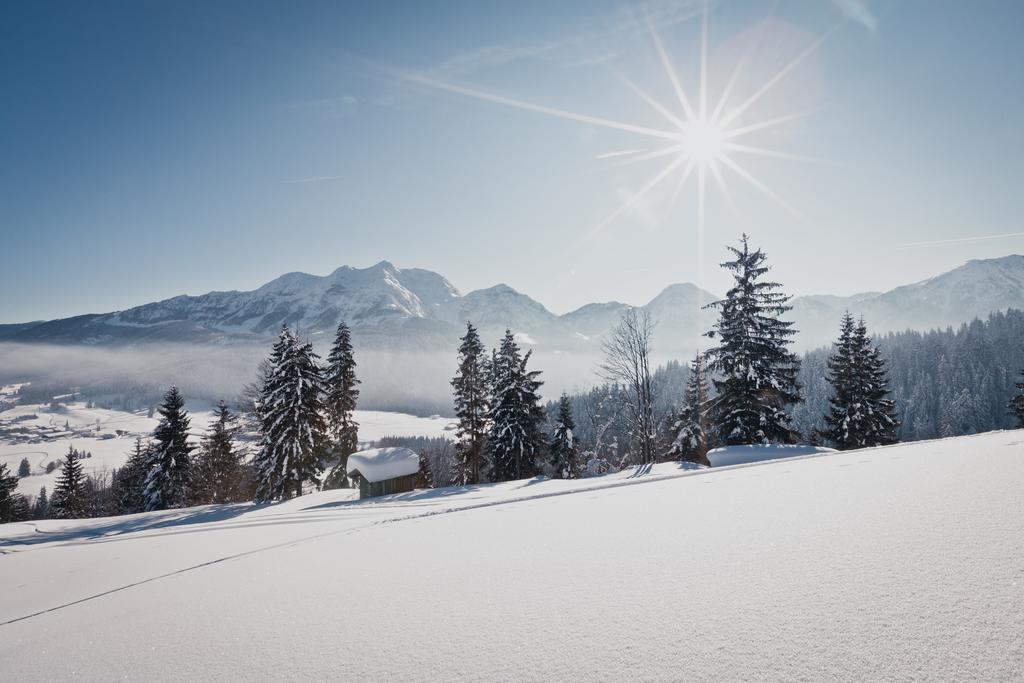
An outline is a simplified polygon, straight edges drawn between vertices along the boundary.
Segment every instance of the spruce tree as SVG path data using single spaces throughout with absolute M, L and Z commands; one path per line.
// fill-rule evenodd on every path
M 11 517 L 10 521 L 15 522 L 28 521 L 31 517 L 32 509 L 28 499 L 25 495 L 15 493 L 12 498 Z
M 358 424 L 353 417 L 359 392 L 356 386 L 360 383 L 355 374 L 356 363 L 354 357 L 350 331 L 345 322 L 341 321 L 338 326 L 334 342 L 328 356 L 324 376 L 326 419 L 328 431 L 332 442 L 330 457 L 335 464 L 335 468 L 330 475 L 328 485 L 333 488 L 350 486 L 347 474 L 347 457 L 358 450 Z
M 485 349 L 475 328 L 471 323 L 467 323 L 466 335 L 462 338 L 458 353 L 458 370 L 451 382 L 453 388 L 455 412 L 458 422 L 456 434 L 457 440 L 454 451 L 454 484 L 459 485 L 475 484 L 480 482 L 485 466 L 484 462 L 488 420 L 489 380 L 489 365 Z
M 215 414 L 216 418 L 201 444 L 196 460 L 196 479 L 197 501 L 205 504 L 237 502 L 240 498 L 240 486 L 243 475 L 242 470 L 242 455 L 235 446 L 234 438 L 237 428 L 237 419 L 222 399 L 217 406 Z
M 17 521 L 18 513 L 17 497 L 18 477 L 10 473 L 6 463 L 0 463 L 0 523 L 4 523 Z
M 707 456 L 709 444 L 706 410 L 708 405 L 709 395 L 704 358 L 699 352 L 690 364 L 690 371 L 684 392 L 683 404 L 673 425 L 675 435 L 668 453 L 669 458 L 701 464 L 710 465 Z
M 488 437 L 488 448 L 492 458 L 491 480 L 496 482 L 533 477 L 536 472 L 536 462 L 544 447 L 540 427 L 545 418 L 538 391 L 543 382 L 537 379 L 541 372 L 526 370 L 531 353 L 521 354 L 510 330 L 506 330 L 501 346 L 496 355 L 492 372 L 494 380 L 490 413 L 490 429 Z
M 19 465 L 18 474 L 18 478 L 24 478 L 30 476 L 31 470 L 30 464 L 27 458 L 23 458 Z
M 75 519 L 82 518 L 87 515 L 86 482 L 78 452 L 70 445 L 65 459 L 50 502 L 50 516 L 59 519 Z
M 1024 428 L 1024 369 L 1021 373 L 1022 380 L 1014 384 L 1018 392 L 1010 401 L 1008 406 L 1009 410 L 1009 414 L 1017 419 L 1019 427 Z
M 326 440 L 326 427 L 323 417 L 323 377 L 311 344 L 300 342 L 285 325 L 270 355 L 271 367 L 260 401 L 259 413 L 261 417 L 261 445 L 254 463 L 257 475 L 256 502 L 265 502 L 283 497 L 300 496 L 304 482 L 317 483 L 321 469 L 321 458 Z
M 870 447 L 895 443 L 899 424 L 894 415 L 894 403 L 886 397 L 888 378 L 884 360 L 869 338 L 864 320 L 856 324 L 848 311 L 841 321 L 840 334 L 835 350 L 828 360 L 829 380 L 833 389 L 830 412 L 825 416 L 827 428 L 823 436 L 841 450 Z
M 708 336 L 719 341 L 717 346 L 707 350 L 708 369 L 717 374 L 714 384 L 718 394 L 710 405 L 715 434 L 718 441 L 728 445 L 795 442 L 799 436 L 793 429 L 786 408 L 800 400 L 796 377 L 800 361 L 788 348 L 795 333 L 790 322 L 779 319 L 790 310 L 789 297 L 780 292 L 781 284 L 761 279 L 768 271 L 765 254 L 760 250 L 750 251 L 748 237 L 743 234 L 740 248 L 728 247 L 736 259 L 720 264 L 733 274 L 735 282 L 724 298 L 707 306 L 719 310 L 719 319 Z
M 568 396 L 563 393 L 559 402 L 557 419 L 555 424 L 549 449 L 554 478 L 563 479 L 574 479 L 580 477 L 579 450 L 575 435 L 576 428 Z
M 434 483 L 432 469 L 430 465 L 430 460 L 426 452 L 424 451 L 419 454 L 419 468 L 415 488 L 425 489 L 434 488 Z
M 184 406 L 184 400 L 177 387 L 171 386 L 158 410 L 160 420 L 153 433 L 153 441 L 147 462 L 143 497 L 145 510 L 149 511 L 185 507 L 190 504 L 192 481 L 192 452 L 194 448 L 188 441 L 190 420 Z
M 49 501 L 46 488 L 44 485 L 40 490 L 32 509 L 32 519 L 46 519 L 49 515 Z
M 141 437 L 136 437 L 133 448 L 124 466 L 117 471 L 114 482 L 118 502 L 123 513 L 135 513 L 143 511 L 145 507 L 144 489 L 147 475 L 150 453 L 150 444 L 143 444 Z

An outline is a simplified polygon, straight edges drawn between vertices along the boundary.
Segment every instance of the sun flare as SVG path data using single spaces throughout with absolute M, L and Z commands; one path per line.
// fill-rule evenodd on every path
M 727 181 L 737 177 L 777 204 L 804 225 L 809 223 L 795 208 L 744 167 L 738 158 L 747 155 L 794 160 L 814 160 L 807 157 L 749 144 L 745 140 L 753 134 L 790 123 L 811 113 L 807 111 L 789 113 L 772 118 L 751 117 L 751 109 L 763 96 L 789 75 L 837 29 L 837 25 L 808 45 L 770 78 L 760 83 L 750 95 L 741 100 L 735 86 L 751 55 L 749 50 L 738 62 L 716 101 L 710 101 L 707 79 L 708 45 L 708 7 L 705 3 L 702 18 L 699 83 L 694 100 L 690 98 L 652 20 L 648 16 L 647 25 L 674 100 L 666 105 L 665 98 L 653 97 L 629 80 L 620 76 L 623 83 L 670 124 L 660 128 L 559 109 L 439 80 L 419 74 L 404 74 L 405 78 L 423 85 L 479 99 L 589 125 L 623 131 L 652 139 L 654 146 L 610 151 L 596 156 L 616 167 L 633 165 L 660 159 L 669 162 L 631 194 L 609 215 L 583 237 L 584 241 L 642 203 L 648 194 L 664 186 L 669 186 L 668 214 L 672 212 L 677 200 L 692 179 L 697 186 L 697 244 L 703 244 L 707 187 L 710 178 L 731 207 L 735 208 Z

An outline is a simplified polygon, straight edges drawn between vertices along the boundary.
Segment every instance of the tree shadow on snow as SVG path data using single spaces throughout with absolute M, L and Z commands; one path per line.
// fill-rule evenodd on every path
M 38 545 L 42 544 L 115 538 L 126 534 L 191 525 L 228 521 L 254 509 L 252 503 L 238 503 L 238 504 L 210 506 L 171 517 L 162 516 L 154 518 L 153 514 L 145 513 L 109 518 L 109 522 L 84 527 L 72 527 L 64 529 L 42 530 L 33 524 L 34 534 L 4 540 L 0 540 L 0 549 Z

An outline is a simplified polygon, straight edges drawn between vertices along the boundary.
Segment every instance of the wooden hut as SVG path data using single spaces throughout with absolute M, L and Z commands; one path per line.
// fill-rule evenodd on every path
M 347 463 L 347 471 L 354 484 L 359 487 L 361 499 L 397 493 L 412 491 L 416 486 L 419 470 L 419 457 L 413 450 L 403 447 L 390 447 L 365 450 L 349 455 Z

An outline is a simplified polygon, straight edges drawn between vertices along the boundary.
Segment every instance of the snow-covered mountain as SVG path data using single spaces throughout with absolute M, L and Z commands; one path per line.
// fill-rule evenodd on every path
M 812 296 L 795 298 L 793 316 L 801 333 L 800 346 L 811 347 L 826 343 L 835 336 L 840 315 L 847 309 L 856 315 L 863 315 L 872 331 L 878 333 L 911 329 L 923 330 L 953 326 L 1009 308 L 1024 309 L 1024 255 L 1011 255 L 999 258 L 969 261 L 958 268 L 920 282 L 899 287 L 884 293 L 867 293 L 846 297 Z
M 556 315 L 535 300 L 503 284 L 463 294 L 441 275 L 424 269 L 401 269 L 386 261 L 367 268 L 343 267 L 326 276 L 289 272 L 253 291 L 212 292 L 198 296 L 181 296 L 113 313 L 85 315 L 59 320 L 0 326 L 0 341 L 41 342 L 114 346 L 150 342 L 180 341 L 231 344 L 267 340 L 286 322 L 315 340 L 329 337 L 340 319 L 346 319 L 364 348 L 448 349 L 455 344 L 466 322 L 472 320 L 492 344 L 507 326 L 517 333 L 525 344 L 552 351 L 594 350 L 629 305 L 617 302 L 589 304 L 564 315 Z M 930 279 L 882 293 L 868 293 L 847 297 L 821 295 L 798 297 L 793 301 L 799 348 L 808 348 L 827 343 L 834 335 L 843 310 L 865 316 L 873 332 L 953 325 L 1009 307 L 1024 308 L 1024 256 L 1014 255 L 996 259 L 977 260 Z M 700 334 L 712 325 L 714 313 L 702 307 L 718 297 L 691 284 L 672 284 L 644 306 L 658 322 L 656 345 L 659 351 L 686 357 L 700 342 Z

